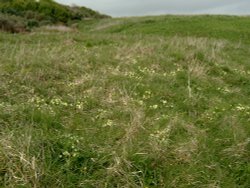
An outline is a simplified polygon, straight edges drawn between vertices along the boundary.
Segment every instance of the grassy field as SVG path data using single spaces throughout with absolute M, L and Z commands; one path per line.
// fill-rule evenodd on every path
M 80 24 L 79 31 L 64 32 L 41 29 L 26 34 L 14 34 L 0 33 L 0 187 L 26 188 L 57 187 L 110 188 L 114 187 L 171 188 L 187 187 L 208 188 L 246 188 L 250 186 L 250 58 L 250 17 L 212 16 L 161 16 L 155 17 L 107 19 L 99 21 L 86 21 Z

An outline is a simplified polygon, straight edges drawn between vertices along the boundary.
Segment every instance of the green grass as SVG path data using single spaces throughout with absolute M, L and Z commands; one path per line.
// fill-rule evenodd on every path
M 96 21 L 86 21 L 81 24 L 79 32 L 61 32 L 38 30 L 28 34 L 14 34 L 0 33 L 0 172 L 0 187 L 114 187 L 204 187 L 247 188 L 250 184 L 249 144 L 250 140 L 250 70 L 249 17 L 209 16 L 163 16 L 155 17 L 111 19 Z

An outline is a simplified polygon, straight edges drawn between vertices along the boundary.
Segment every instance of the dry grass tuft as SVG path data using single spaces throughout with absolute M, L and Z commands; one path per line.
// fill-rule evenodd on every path
M 207 74 L 209 69 L 203 64 L 199 62 L 193 61 L 189 64 L 189 68 L 191 76 L 197 79 L 202 79 L 206 78 Z
M 22 136 L 18 139 L 13 135 L 9 135 L 7 136 L 3 136 L 0 140 L 0 172 L 3 176 L 5 180 L 5 186 L 10 187 L 16 187 L 21 185 L 35 187 L 33 188 L 39 187 L 39 179 L 41 175 L 41 168 L 37 162 L 38 160 L 35 156 L 31 155 L 30 149 L 32 140 L 31 136 L 25 137 L 27 136 Z
M 67 32 L 75 32 L 76 30 L 77 29 L 73 28 L 61 25 L 57 25 L 59 26 L 46 26 L 41 29 L 43 29 L 48 31 L 52 31 Z
M 111 28 L 111 27 L 122 24 L 124 22 L 120 20 L 113 21 L 107 20 L 104 21 L 106 22 L 103 22 L 97 25 L 92 31 L 99 31 Z
M 199 145 L 199 143 L 197 139 L 190 139 L 190 141 L 183 143 L 179 144 L 174 151 L 175 156 L 177 160 L 185 163 L 189 163 L 194 160 L 195 160 L 194 156 L 193 155 L 197 152 Z
M 228 157 L 232 157 L 237 159 L 241 159 L 243 157 L 249 156 L 249 152 L 248 148 L 250 143 L 250 139 L 247 139 L 246 141 L 239 143 L 227 148 L 222 151 L 223 154 Z

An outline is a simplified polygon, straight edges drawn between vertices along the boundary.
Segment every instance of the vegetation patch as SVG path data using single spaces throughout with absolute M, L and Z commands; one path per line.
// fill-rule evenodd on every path
M 101 14 L 95 11 L 85 7 L 71 6 L 62 5 L 51 0 L 38 0 L 40 1 L 34 0 L 12 0 L 8 1 L 0 0 L 0 30 L 15 33 L 29 31 L 31 28 L 46 25 L 52 25 L 56 24 L 67 25 L 71 25 L 72 23 L 86 19 L 97 19 L 108 18 L 109 16 Z
M 149 187 L 209 187 L 242 188 L 249 187 L 249 179 L 250 93 L 249 41 L 244 39 L 250 38 L 246 17 L 200 16 L 189 17 L 181 16 L 163 16 L 159 17 L 125 18 L 103 20 L 85 20 L 80 23 L 78 32 L 67 32 L 63 29 L 42 27 L 32 32 L 12 35 L 4 32 L 0 33 L 0 177 L 0 187 Z M 213 27 L 203 28 L 205 22 Z M 233 24 L 234 30 L 230 29 Z

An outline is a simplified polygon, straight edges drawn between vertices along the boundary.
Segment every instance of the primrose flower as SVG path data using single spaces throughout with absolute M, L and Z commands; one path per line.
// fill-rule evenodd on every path
M 78 101 L 76 105 L 76 108 L 79 109 L 83 109 L 83 103 Z
M 137 102 L 141 105 L 143 105 L 143 101 L 141 100 L 140 100 Z
M 110 127 L 114 125 L 114 122 L 112 120 L 108 119 L 107 122 L 102 126 L 105 127 Z
M 165 104 L 163 105 L 167 104 L 167 101 L 166 100 L 161 100 L 162 104 Z
M 149 107 L 152 109 L 157 109 L 158 107 L 158 105 L 156 104 Z

